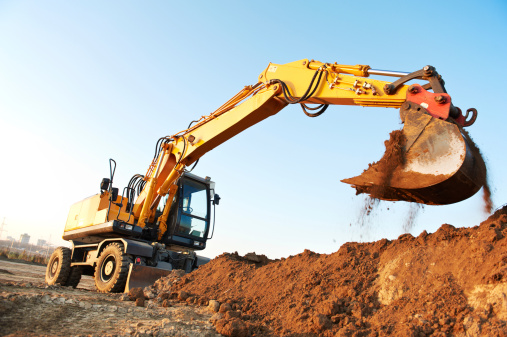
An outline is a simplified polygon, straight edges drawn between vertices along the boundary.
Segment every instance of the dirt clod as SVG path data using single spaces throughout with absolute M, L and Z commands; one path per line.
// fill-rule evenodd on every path
M 136 306 L 140 307 L 144 307 L 145 305 L 145 299 L 144 297 L 140 297 L 135 300 Z
M 208 305 L 209 309 L 213 312 L 218 312 L 220 307 L 220 303 L 219 302 L 214 300 L 210 300 Z
M 131 301 L 135 301 L 139 298 L 143 298 L 144 300 L 144 292 L 143 288 L 138 287 L 136 288 L 131 288 L 128 294 L 129 298 Z
M 233 309 L 231 307 L 229 303 L 224 303 L 222 304 L 221 304 L 218 312 L 221 313 L 225 313 Z
M 237 337 L 247 337 L 249 334 L 248 326 L 241 320 L 236 318 L 230 319 L 232 320 L 222 319 L 217 321 L 215 326 L 218 332 L 224 336 Z

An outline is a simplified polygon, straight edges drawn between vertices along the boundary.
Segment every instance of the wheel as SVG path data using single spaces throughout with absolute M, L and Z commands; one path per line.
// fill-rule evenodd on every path
M 67 280 L 64 285 L 66 286 L 70 286 L 74 288 L 76 288 L 79 283 L 81 279 L 82 274 L 82 270 L 80 266 L 74 266 L 70 268 L 70 272 Z
M 108 245 L 101 253 L 96 265 L 94 278 L 96 287 L 99 292 L 107 293 L 108 292 L 120 292 L 124 290 L 127 279 L 129 268 L 129 264 L 133 262 L 129 255 L 123 253 L 123 244 L 114 242 Z
M 47 264 L 45 280 L 48 285 L 54 285 L 56 284 L 65 285 L 70 273 L 71 255 L 71 249 L 64 247 L 57 247 L 54 251 L 50 257 L 48 264 Z

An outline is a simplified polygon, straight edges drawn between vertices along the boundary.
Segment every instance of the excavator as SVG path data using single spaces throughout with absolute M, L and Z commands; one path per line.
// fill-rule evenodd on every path
M 191 173 L 199 158 L 246 129 L 277 113 L 290 104 L 299 104 L 308 117 L 317 117 L 326 111 L 329 105 L 353 105 L 367 107 L 399 108 L 403 129 L 398 131 L 397 141 L 387 144 L 399 154 L 393 159 L 388 156 L 373 164 L 360 175 L 342 181 L 352 186 L 359 193 L 365 193 L 379 199 L 437 205 L 453 204 L 471 197 L 485 184 L 486 166 L 477 148 L 464 128 L 471 126 L 477 118 L 477 109 L 470 108 L 464 113 L 454 105 L 444 86 L 442 76 L 431 65 L 410 73 L 397 71 L 375 70 L 366 65 L 343 65 L 306 59 L 286 64 L 271 64 L 259 75 L 256 84 L 246 86 L 214 112 L 191 122 L 186 130 L 158 139 L 153 159 L 145 175 L 135 174 L 121 193 L 113 185 L 116 162 L 110 159 L 110 176 L 102 180 L 99 193 L 71 206 L 62 239 L 72 242 L 72 248 L 58 247 L 50 257 L 46 271 L 46 281 L 50 286 L 55 284 L 77 287 L 83 274 L 93 276 L 98 292 L 120 292 L 148 285 L 175 269 L 182 269 L 188 273 L 210 260 L 195 253 L 204 249 L 214 230 L 214 209 L 221 199 L 215 192 L 215 183 L 208 177 L 202 178 Z M 383 160 L 389 162 L 388 168 L 381 165 Z

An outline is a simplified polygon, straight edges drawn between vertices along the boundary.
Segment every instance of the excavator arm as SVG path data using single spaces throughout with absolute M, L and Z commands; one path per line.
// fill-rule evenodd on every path
M 289 104 L 300 104 L 305 114 L 311 117 L 316 117 L 323 113 L 329 105 L 355 105 L 369 107 L 383 107 L 400 108 L 400 115 L 405 124 L 398 144 L 389 144 L 402 148 L 399 164 L 391 168 L 387 175 L 379 170 L 383 160 L 373 165 L 360 176 L 342 181 L 352 185 L 360 193 L 368 193 L 375 197 L 388 200 L 399 200 L 431 204 L 445 204 L 461 201 L 476 193 L 485 181 L 485 165 L 463 128 L 473 124 L 478 113 L 470 108 L 465 116 L 452 102 L 444 87 L 443 80 L 433 67 L 429 66 L 412 73 L 372 70 L 369 66 L 329 64 L 306 59 L 282 65 L 270 64 L 259 76 L 256 85 L 246 87 L 214 112 L 195 121 L 185 130 L 159 140 L 153 161 L 144 178 L 144 187 L 135 201 L 133 212 L 139 226 L 144 227 L 146 223 L 155 221 L 155 210 L 162 196 L 168 196 L 159 225 L 159 239 L 167 229 L 165 222 L 178 187 L 177 182 L 184 170 L 206 153 L 248 128 L 277 113 Z M 371 79 L 370 75 L 399 77 L 394 82 Z M 425 81 L 425 85 L 405 83 L 414 79 Z

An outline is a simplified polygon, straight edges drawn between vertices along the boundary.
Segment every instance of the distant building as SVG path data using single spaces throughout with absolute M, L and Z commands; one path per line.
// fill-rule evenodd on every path
M 15 238 L 11 236 L 7 236 L 7 240 L 10 241 L 16 241 L 16 239 Z
M 23 244 L 25 243 L 28 244 L 30 240 L 30 236 L 26 233 L 20 236 L 20 238 L 19 242 Z
M 47 245 L 47 241 L 42 239 L 38 239 L 37 242 L 37 246 L 45 246 Z

